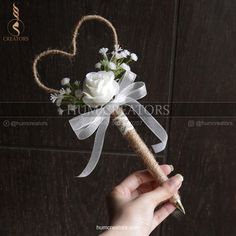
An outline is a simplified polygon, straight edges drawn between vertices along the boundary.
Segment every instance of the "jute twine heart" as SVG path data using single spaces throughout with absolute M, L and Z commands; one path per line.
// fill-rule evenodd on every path
M 60 91 L 59 90 L 52 88 L 46 86 L 45 84 L 41 82 L 39 74 L 37 68 L 38 63 L 44 58 L 49 56 L 56 55 L 60 55 L 65 56 L 70 58 L 75 57 L 78 52 L 77 47 L 76 41 L 79 34 L 79 31 L 83 23 L 87 21 L 94 20 L 102 22 L 106 24 L 111 30 L 113 35 L 114 47 L 116 46 L 114 45 L 118 45 L 118 38 L 117 33 L 115 28 L 110 21 L 101 16 L 97 15 L 85 15 L 87 16 L 83 16 L 76 26 L 73 34 L 72 41 L 72 48 L 71 52 L 64 51 L 59 49 L 49 49 L 42 52 L 39 55 L 38 54 L 34 60 L 33 65 L 33 71 L 34 79 L 38 86 L 48 93 L 57 93 Z

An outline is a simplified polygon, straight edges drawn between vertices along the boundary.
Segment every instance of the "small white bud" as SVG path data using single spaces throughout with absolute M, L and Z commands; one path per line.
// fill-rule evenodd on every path
M 138 59 L 137 55 L 135 53 L 131 53 L 131 58 L 133 61 L 137 61 Z
M 124 52 L 127 56 L 131 54 L 130 53 L 129 51 L 125 49 Z
M 123 52 L 120 52 L 120 54 L 122 58 L 126 58 L 127 57 L 127 53 L 126 55 L 125 51 L 121 51 Z
M 106 55 L 107 51 L 108 53 L 108 48 L 101 48 L 99 51 L 100 54 L 105 55 Z
M 100 62 L 99 62 L 95 64 L 95 68 L 100 69 L 102 65 Z
M 64 110 L 59 107 L 57 110 L 59 115 L 62 115 L 64 111 Z
M 61 81 L 61 85 L 63 86 L 69 84 L 70 82 L 70 78 L 63 78 Z

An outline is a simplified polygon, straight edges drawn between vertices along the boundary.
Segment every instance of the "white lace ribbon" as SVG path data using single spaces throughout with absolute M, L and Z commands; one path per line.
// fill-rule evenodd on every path
M 151 145 L 155 153 L 160 152 L 165 149 L 168 137 L 167 133 L 164 129 L 159 123 L 137 100 L 142 98 L 147 95 L 146 87 L 144 82 L 134 82 L 136 76 L 133 72 L 127 71 L 121 80 L 119 92 L 112 101 L 107 104 L 101 108 L 90 111 L 77 116 L 77 117 L 72 118 L 69 122 L 73 130 L 77 134 L 78 139 L 82 140 L 90 137 L 96 130 L 96 133 L 92 151 L 91 156 L 87 165 L 80 175 L 77 177 L 86 177 L 93 171 L 97 164 L 99 160 L 101 154 L 105 136 L 105 133 L 109 123 L 111 113 L 112 113 L 120 107 L 118 106 L 126 105 L 132 108 L 147 126 L 161 142 L 157 144 Z

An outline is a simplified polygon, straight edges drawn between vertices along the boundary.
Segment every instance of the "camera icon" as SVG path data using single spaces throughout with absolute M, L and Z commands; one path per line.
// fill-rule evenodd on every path
M 4 127 L 9 127 L 10 125 L 10 121 L 8 120 L 4 120 L 2 124 L 3 124 Z
M 195 125 L 195 121 L 193 120 L 188 120 L 188 127 L 194 127 Z

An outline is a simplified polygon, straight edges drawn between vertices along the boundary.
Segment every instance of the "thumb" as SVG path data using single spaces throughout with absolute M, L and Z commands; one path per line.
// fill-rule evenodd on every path
M 177 193 L 178 189 L 181 187 L 183 179 L 183 176 L 179 174 L 176 174 L 176 175 L 170 178 L 166 181 L 163 184 L 152 191 L 142 195 L 142 199 L 143 198 L 152 204 L 153 208 L 154 208 L 162 202 L 166 201 L 167 200 Z

